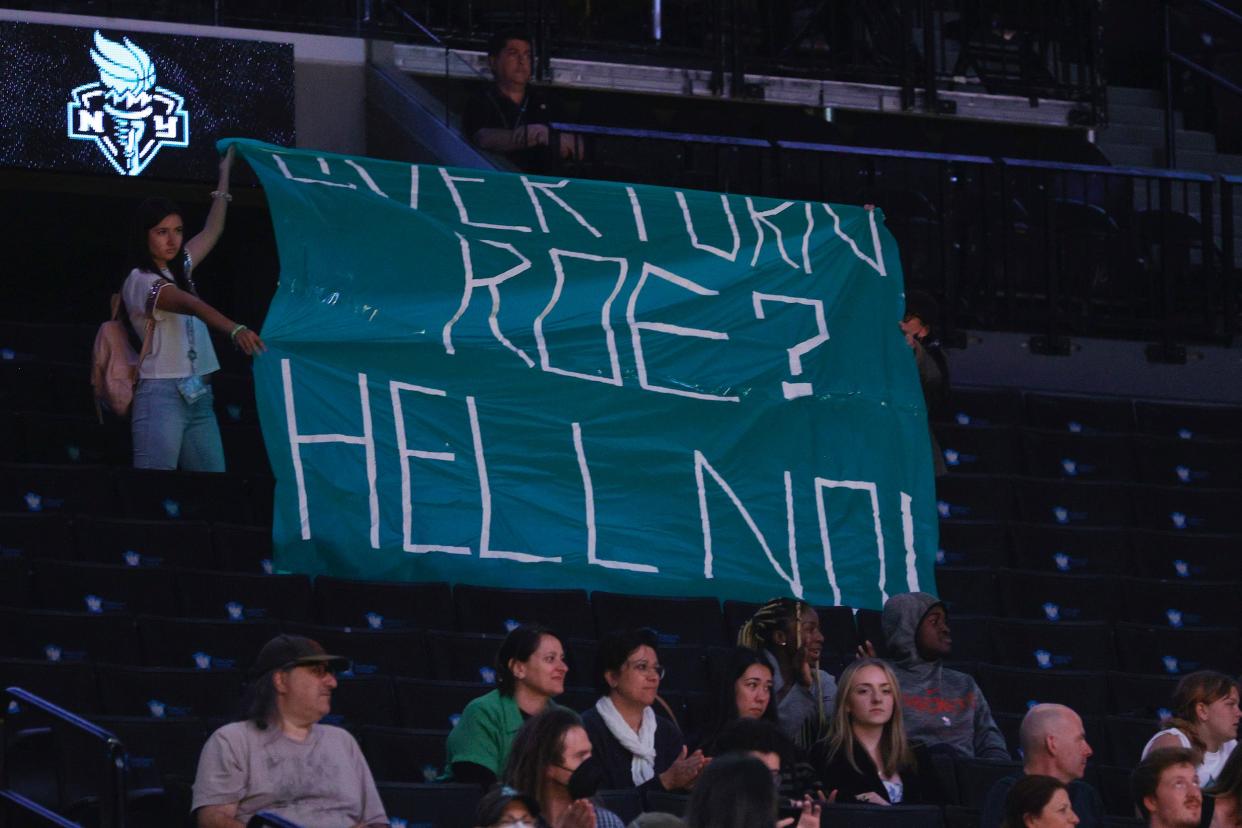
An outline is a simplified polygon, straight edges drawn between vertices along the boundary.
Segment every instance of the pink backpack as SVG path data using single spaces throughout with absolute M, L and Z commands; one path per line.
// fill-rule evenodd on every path
M 111 296 L 111 318 L 99 326 L 92 352 L 91 382 L 94 392 L 97 414 L 101 423 L 103 408 L 120 417 L 129 416 L 138 375 L 138 367 L 149 351 L 154 325 L 154 319 L 148 319 L 140 353 L 136 354 L 131 346 L 126 327 L 120 319 L 123 303 L 119 293 Z

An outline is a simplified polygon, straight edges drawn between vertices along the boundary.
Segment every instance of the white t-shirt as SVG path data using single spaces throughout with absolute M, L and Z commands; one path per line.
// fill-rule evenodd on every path
M 152 307 L 155 324 L 149 353 L 139 368 L 139 378 L 144 379 L 176 379 L 212 373 L 220 368 L 207 327 L 199 318 Z M 131 323 L 140 337 L 144 334 L 147 321 L 147 308 L 152 286 L 159 280 L 174 281 L 172 274 L 165 269 L 160 275 L 134 268 L 122 286 L 122 295 Z M 191 340 L 196 357 L 192 364 L 188 356 Z
M 1237 744 L 1236 738 L 1225 743 L 1216 752 L 1203 752 L 1203 762 L 1197 768 L 1197 775 L 1201 788 L 1206 787 L 1218 778 L 1227 760 Z M 1152 745 L 1155 740 L 1165 735 L 1175 735 L 1183 748 L 1191 748 L 1192 744 L 1189 738 L 1178 728 L 1169 728 L 1159 732 L 1152 737 L 1144 747 L 1140 759 L 1146 758 L 1152 749 Z
M 201 752 L 193 790 L 192 811 L 206 806 L 238 803 L 235 819 L 245 823 L 258 811 L 272 811 L 306 828 L 349 828 L 356 825 L 389 824 L 367 763 L 353 737 L 341 728 L 319 724 L 313 725 L 306 742 L 296 742 L 285 735 L 277 725 L 261 731 L 252 722 L 244 721 L 222 726 L 208 739 Z

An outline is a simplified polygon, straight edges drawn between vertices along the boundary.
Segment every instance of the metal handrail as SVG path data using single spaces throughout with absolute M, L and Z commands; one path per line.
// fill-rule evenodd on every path
M 1242 97 L 1242 87 L 1199 64 L 1186 55 L 1174 50 L 1172 46 L 1172 33 L 1171 0 L 1163 0 L 1162 22 L 1165 100 L 1164 126 L 1165 134 L 1165 164 L 1170 169 L 1176 168 L 1176 133 L 1173 108 L 1173 64 L 1177 64 L 1208 80 L 1213 84 L 1235 95 Z M 1216 13 L 1230 22 L 1242 26 L 1242 16 L 1212 0 L 1191 0 L 1207 10 Z
M 8 790 L 0 790 L 0 799 L 9 800 L 23 809 L 37 815 L 42 819 L 61 828 L 82 828 L 80 824 L 69 820 L 61 815 L 14 791 Z
M 122 828 L 125 824 L 125 772 L 128 762 L 126 750 L 122 742 L 116 735 L 78 715 L 20 687 L 10 686 L 4 690 L 10 697 L 35 709 L 82 733 L 103 742 L 112 790 L 112 813 L 101 813 L 101 828 Z

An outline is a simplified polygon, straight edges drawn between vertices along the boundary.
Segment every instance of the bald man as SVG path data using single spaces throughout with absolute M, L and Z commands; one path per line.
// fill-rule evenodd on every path
M 1019 734 L 1020 747 L 1023 757 L 1023 775 L 1041 774 L 1054 777 L 1067 785 L 1072 806 L 1080 821 L 1079 828 L 1098 828 L 1104 824 L 1104 807 L 1099 793 L 1082 779 L 1088 758 L 1094 753 L 1087 741 L 1081 717 L 1067 706 L 1056 704 L 1038 704 L 1029 709 L 1022 722 Z M 1015 774 L 1003 778 L 994 784 L 986 798 L 980 821 L 980 828 L 999 828 L 1003 820 L 1006 795 L 1021 775 Z

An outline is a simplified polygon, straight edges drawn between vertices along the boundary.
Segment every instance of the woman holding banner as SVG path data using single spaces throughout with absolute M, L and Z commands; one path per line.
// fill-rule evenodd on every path
M 231 147 L 220 163 L 218 183 L 204 229 L 183 243 L 183 222 L 179 208 L 168 199 L 150 198 L 139 204 L 131 239 L 131 269 L 120 290 L 133 330 L 147 333 L 139 363 L 132 407 L 133 464 L 139 468 L 224 472 L 225 464 L 219 428 L 214 413 L 210 377 L 219 367 L 208 329 L 227 335 L 235 346 L 250 356 L 266 349 L 261 338 L 244 324 L 236 323 L 199 298 L 192 271 L 211 252 L 223 231 L 230 194 L 228 181 L 235 151 Z

